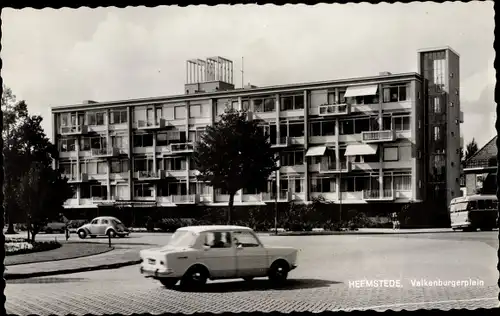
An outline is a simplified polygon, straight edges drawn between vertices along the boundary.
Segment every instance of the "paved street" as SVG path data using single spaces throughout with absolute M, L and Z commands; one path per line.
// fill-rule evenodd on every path
M 299 267 L 291 273 L 289 284 L 279 289 L 272 289 L 265 279 L 249 283 L 237 280 L 211 282 L 201 292 L 189 293 L 164 289 L 158 282 L 143 278 L 138 271 L 138 265 L 112 270 L 107 270 L 39 278 L 8 281 L 6 291 L 7 299 L 6 308 L 9 313 L 24 315 L 32 313 L 43 315 L 53 314 L 122 313 L 209 312 L 275 311 L 312 311 L 364 309 L 387 310 L 434 308 L 446 310 L 453 308 L 489 308 L 498 306 L 497 265 L 498 231 L 491 232 L 422 234 L 414 235 L 355 235 L 287 237 L 261 236 L 264 243 L 270 245 L 293 246 L 299 248 Z M 131 237 L 115 241 L 125 244 L 163 244 L 168 241 L 169 236 L 165 234 L 137 234 Z M 412 285 L 412 280 L 429 280 L 456 281 L 473 279 L 485 284 L 465 287 Z M 371 280 L 380 279 L 401 280 L 402 288 L 349 287 L 351 282 L 364 279 Z M 150 247 L 136 245 L 137 250 Z M 40 239 L 53 237 L 39 235 Z M 108 242 L 105 238 L 95 242 Z

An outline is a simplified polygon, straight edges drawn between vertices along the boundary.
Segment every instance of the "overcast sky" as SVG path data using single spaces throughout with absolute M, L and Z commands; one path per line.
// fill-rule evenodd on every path
M 45 116 L 45 130 L 51 137 L 50 106 L 79 103 L 87 99 L 104 101 L 178 94 L 182 94 L 185 80 L 185 60 L 192 58 L 203 58 L 219 55 L 234 61 L 236 87 L 241 87 L 241 57 L 244 56 L 245 81 L 260 86 L 376 75 L 381 71 L 400 72 L 417 72 L 417 49 L 449 45 L 461 55 L 461 106 L 466 118 L 461 130 L 466 142 L 475 137 L 481 146 L 496 134 L 494 127 L 495 116 L 494 89 L 495 80 L 493 39 L 494 23 L 493 2 L 475 2 L 419 3 L 415 2 L 410 4 L 292 5 L 281 6 L 265 5 L 206 6 L 139 8 L 128 8 L 16 10 L 2 9 L 2 38 L 3 80 L 19 98 L 27 101 L 30 112 Z

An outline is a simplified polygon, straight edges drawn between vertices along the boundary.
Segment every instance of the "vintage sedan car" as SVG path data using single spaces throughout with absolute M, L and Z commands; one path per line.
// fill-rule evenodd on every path
M 97 236 L 108 236 L 113 238 L 117 236 L 122 237 L 128 236 L 130 233 L 129 231 L 121 221 L 114 217 L 106 216 L 98 217 L 94 219 L 89 223 L 82 226 L 77 229 L 77 233 L 80 238 L 83 239 L 89 236 L 93 238 Z
M 195 288 L 203 285 L 209 280 L 242 278 L 247 281 L 251 281 L 255 277 L 268 277 L 270 281 L 278 283 L 285 281 L 289 272 L 297 267 L 297 250 L 290 247 L 265 247 L 253 230 L 247 227 L 235 226 L 190 226 L 177 229 L 170 241 L 165 247 L 143 250 L 139 254 L 142 260 L 140 270 L 144 276 L 159 280 L 166 288 L 173 288 L 179 280 L 182 288 Z

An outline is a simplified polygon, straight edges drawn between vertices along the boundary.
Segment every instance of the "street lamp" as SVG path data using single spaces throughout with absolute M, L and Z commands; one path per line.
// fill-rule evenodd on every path
M 275 209 L 275 235 L 279 234 L 278 233 L 278 195 L 278 190 L 277 181 L 278 181 L 277 177 L 277 173 L 275 172 L 274 190 L 275 194 L 275 201 L 274 205 Z

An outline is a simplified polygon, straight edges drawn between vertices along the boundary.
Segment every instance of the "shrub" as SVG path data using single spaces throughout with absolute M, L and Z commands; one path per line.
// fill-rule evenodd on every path
M 5 242 L 5 251 L 7 256 L 14 255 L 24 254 L 38 252 L 52 250 L 61 247 L 61 244 L 55 241 L 41 242 L 29 242 L 24 238 L 7 238 Z

